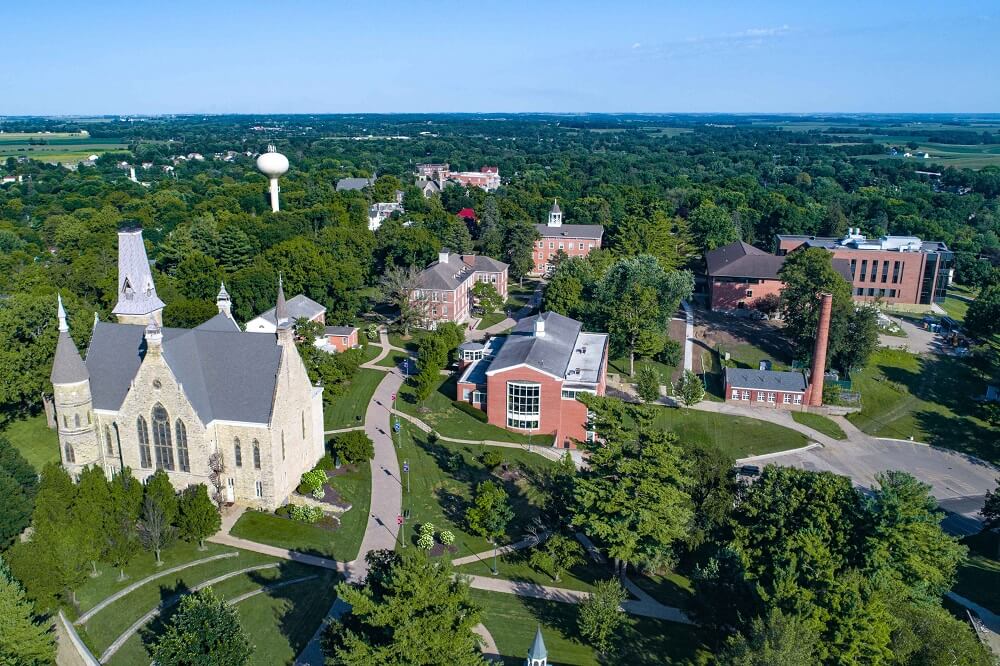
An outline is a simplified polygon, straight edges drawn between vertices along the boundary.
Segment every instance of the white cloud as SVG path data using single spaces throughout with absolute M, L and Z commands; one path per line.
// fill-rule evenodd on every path
M 770 37 L 782 35 L 791 31 L 791 27 L 786 24 L 781 26 L 764 28 L 751 28 L 728 36 L 735 38 L 746 37 Z
M 633 43 L 631 48 L 633 49 L 637 49 L 641 47 L 643 45 L 639 42 L 634 42 L 636 43 Z

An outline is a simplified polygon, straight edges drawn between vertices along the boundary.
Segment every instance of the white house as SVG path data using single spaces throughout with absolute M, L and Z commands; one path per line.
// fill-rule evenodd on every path
M 326 310 L 323 306 L 302 294 L 300 294 L 288 300 L 286 305 L 289 318 L 292 323 L 302 318 L 325 325 L 325 316 Z M 277 324 L 274 307 L 247 322 L 245 329 L 248 332 L 273 333 L 277 332 Z

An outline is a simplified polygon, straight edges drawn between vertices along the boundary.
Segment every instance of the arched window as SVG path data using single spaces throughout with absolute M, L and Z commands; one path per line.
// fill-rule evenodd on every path
M 304 415 L 304 411 L 300 411 L 302 430 L 302 439 L 305 440 L 306 438 L 306 428 Z
M 168 414 L 164 407 L 158 403 L 153 407 L 152 414 L 153 441 L 156 465 L 156 469 L 166 469 L 171 471 L 175 469 Z
M 237 436 L 234 440 L 234 455 L 235 465 L 238 469 L 242 467 L 242 455 L 241 444 L 240 440 Z
M 283 430 L 281 432 L 281 442 L 282 456 L 282 460 L 285 460 L 286 454 L 285 442 L 285 438 Z
M 187 438 L 186 433 L 186 427 L 181 419 L 177 419 L 175 423 L 175 429 L 178 464 L 181 471 L 190 472 Z
M 66 443 L 64 448 L 65 450 L 65 461 L 68 463 L 75 463 L 75 453 L 73 448 L 70 443 Z
M 80 414 L 76 413 L 78 414 L 74 414 L 74 427 L 76 428 L 80 428 L 81 424 Z
M 255 469 L 261 469 L 260 446 L 258 440 L 254 439 L 253 442 L 253 460 Z
M 152 467 L 148 429 L 144 417 L 140 416 L 137 419 L 137 428 L 141 468 L 148 469 Z
M 104 432 L 106 442 L 107 456 L 115 456 L 115 449 L 112 437 L 111 430 L 109 425 L 105 425 Z

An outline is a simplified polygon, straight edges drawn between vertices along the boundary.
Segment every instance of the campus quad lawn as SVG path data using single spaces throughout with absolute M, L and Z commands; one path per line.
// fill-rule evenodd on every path
M 791 411 L 792 417 L 796 422 L 813 429 L 834 439 L 842 440 L 846 439 L 846 435 L 839 425 L 831 419 L 823 415 L 807 412 Z
M 82 633 L 88 645 L 97 657 L 140 617 L 163 601 L 204 581 L 249 567 L 279 561 L 275 558 L 250 551 L 241 551 L 239 557 L 220 560 L 186 569 L 150 582 L 131 592 L 99 612 L 87 622 Z M 220 583 L 219 588 L 228 583 L 227 590 L 234 590 L 233 595 L 251 590 L 261 585 L 253 583 L 253 578 L 259 578 L 259 572 L 249 572 Z M 114 572 L 106 571 L 104 575 L 114 578 Z
M 478 330 L 483 330 L 501 322 L 506 318 L 506 314 L 502 312 L 495 312 L 483 316 L 476 328 Z
M 249 510 L 242 515 L 230 531 L 232 535 L 238 537 L 278 547 L 346 562 L 356 559 L 362 541 L 370 505 L 371 473 L 370 464 L 361 464 L 356 470 L 331 478 L 330 483 L 353 508 L 340 515 L 340 527 L 332 530 L 278 516 L 271 513 Z
M 943 302 L 938 304 L 947 312 L 948 316 L 960 322 L 964 320 L 970 303 L 951 296 L 946 296 Z
M 47 462 L 60 462 L 58 438 L 56 431 L 48 428 L 44 413 L 38 415 L 17 420 L 9 423 L 2 433 L 36 470 L 40 471 Z
M 325 429 L 329 430 L 359 425 L 363 425 L 367 408 L 379 382 L 384 378 L 385 373 L 375 370 L 363 368 L 359 368 L 351 380 L 346 391 L 339 395 L 333 397 L 332 401 L 324 404 L 324 421 Z
M 874 354 L 867 367 L 852 376 L 854 389 L 861 392 L 862 412 L 847 416 L 857 427 L 874 436 L 903 439 L 913 436 L 915 440 L 973 455 L 994 463 L 1000 462 L 1000 430 L 981 420 L 978 406 L 972 398 L 985 393 L 985 383 L 977 378 L 964 360 L 946 356 L 918 356 L 900 350 L 882 349 Z
M 472 590 L 471 597 L 482 609 L 483 622 L 493 637 L 507 666 L 521 666 L 534 637 L 536 629 L 540 625 L 551 665 L 592 666 L 602 663 L 641 665 L 689 665 L 709 663 L 711 656 L 704 644 L 703 633 L 695 627 L 648 618 L 629 616 L 627 625 L 621 628 L 612 642 L 617 651 L 609 661 L 599 661 L 596 652 L 580 638 L 577 622 L 579 605 L 514 596 L 501 593 Z
M 403 352 L 391 351 L 388 355 L 377 363 L 378 366 L 392 368 L 399 367 L 403 361 L 409 358 L 409 353 Z M 413 368 L 412 366 L 408 370 L 412 372 Z
M 960 567 L 953 591 L 962 596 L 983 606 L 996 613 L 1000 613 L 1000 533 L 982 533 L 967 537 L 962 541 L 970 548 L 967 562 Z
M 430 331 L 418 328 L 411 328 L 409 337 L 404 337 L 401 330 L 388 333 L 388 339 L 391 346 L 412 351 L 416 351 L 418 341 L 423 337 L 430 334 Z
M 526 444 L 551 445 L 554 438 L 550 435 L 537 435 L 530 439 L 527 435 L 521 435 L 481 421 L 455 407 L 452 402 L 455 398 L 457 375 L 442 377 L 441 382 L 422 405 L 417 405 L 414 388 L 406 383 L 401 387 L 396 403 L 396 409 L 420 419 L 429 425 L 439 434 L 447 437 L 477 441 L 488 440 Z M 431 411 L 423 412 L 420 407 L 424 407 Z
M 751 418 L 683 408 L 657 407 L 660 411 L 654 424 L 676 433 L 681 444 L 698 444 L 715 446 L 736 459 L 802 447 L 807 444 L 807 438 L 798 432 L 769 422 Z
M 236 607 L 243 627 L 248 633 L 255 648 L 249 665 L 291 664 L 306 645 L 335 599 L 335 586 L 339 578 L 335 572 L 293 563 L 288 563 L 277 569 L 268 569 L 229 579 L 213 588 L 223 598 L 231 598 L 259 587 L 310 576 L 315 578 L 267 591 L 239 602 Z M 150 663 L 150 657 L 147 646 L 152 639 L 162 633 L 163 620 L 154 620 L 125 643 L 108 662 L 112 666 L 131 664 Z M 167 611 L 167 618 L 173 614 L 175 608 Z
M 407 474 L 403 473 L 403 504 L 409 515 L 404 531 L 408 547 L 415 546 L 418 526 L 425 522 L 433 523 L 437 532 L 450 529 L 456 537 L 454 545 L 459 551 L 448 555 L 448 560 L 489 550 L 492 545 L 484 538 L 466 532 L 464 514 L 472 499 L 475 487 L 480 481 L 491 480 L 501 483 L 507 492 L 515 516 L 508 527 L 508 542 L 526 536 L 540 501 L 532 482 L 534 477 L 545 468 L 552 468 L 556 463 L 537 454 L 514 448 L 454 444 L 439 440 L 431 444 L 429 435 L 404 421 L 400 433 L 396 436 L 399 447 L 397 453 L 401 469 L 404 460 L 410 465 L 409 482 L 411 492 L 407 492 Z M 499 451 L 512 468 L 518 463 L 522 469 L 521 478 L 514 480 L 503 480 L 485 468 L 478 460 L 484 451 Z M 455 473 L 446 470 L 447 461 L 455 452 L 461 455 L 463 463 Z
M 661 384 L 669 385 L 671 376 L 674 374 L 675 368 L 654 360 L 645 358 L 641 358 L 637 356 L 635 360 L 635 369 L 637 373 L 639 368 L 645 365 L 650 365 L 659 372 L 661 379 Z M 608 361 L 608 372 L 616 372 L 621 375 L 623 380 L 627 381 L 631 379 L 629 375 L 629 359 L 627 355 Z
M 691 580 L 675 572 L 670 572 L 662 574 L 644 574 L 635 572 L 629 575 L 631 579 L 638 586 L 659 602 L 665 605 L 684 609 L 693 597 L 693 590 Z
M 599 565 L 586 558 L 584 562 L 561 574 L 560 580 L 556 582 L 547 574 L 532 567 L 529 560 L 532 549 L 526 549 L 502 555 L 498 559 L 498 578 L 502 579 L 573 590 L 592 592 L 596 581 L 612 577 L 613 573 L 609 564 Z M 456 567 L 456 571 L 465 574 L 492 577 L 493 555 L 484 555 L 482 560 Z

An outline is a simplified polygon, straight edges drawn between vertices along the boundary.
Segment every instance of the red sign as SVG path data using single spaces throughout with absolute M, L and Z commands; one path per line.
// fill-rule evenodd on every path
M 391 400 L 395 401 L 396 399 L 396 395 L 394 392 L 391 396 Z
M 398 525 L 402 525 L 403 523 L 403 517 L 402 515 L 398 515 L 397 518 L 397 523 Z

